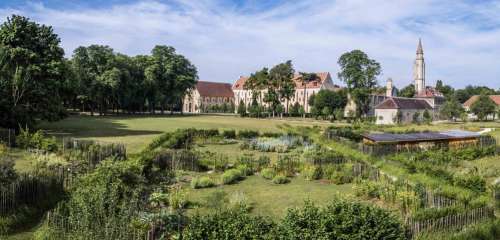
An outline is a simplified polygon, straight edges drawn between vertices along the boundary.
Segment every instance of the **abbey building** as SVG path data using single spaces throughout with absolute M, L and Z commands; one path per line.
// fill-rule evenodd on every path
M 396 97 L 392 79 L 388 79 L 386 87 L 386 99 L 377 105 L 375 107 L 376 124 L 391 124 L 400 123 L 419 122 L 424 121 L 424 115 L 434 120 L 439 118 L 439 110 L 445 100 L 443 94 L 438 91 L 433 87 L 426 85 L 426 67 L 424 57 L 424 52 L 420 38 L 417 46 L 416 57 L 413 66 L 413 77 L 415 90 L 415 94 L 413 98 Z

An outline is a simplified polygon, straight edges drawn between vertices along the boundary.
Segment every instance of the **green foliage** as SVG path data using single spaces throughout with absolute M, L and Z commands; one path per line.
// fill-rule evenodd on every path
M 21 126 L 33 127 L 37 121 L 44 120 L 54 121 L 62 119 L 65 115 L 62 98 L 67 65 L 64 59 L 64 51 L 60 45 L 60 39 L 50 26 L 42 25 L 22 16 L 12 15 L 0 26 L 0 77 L 0 122 L 0 127 L 17 128 Z
M 225 171 L 221 176 L 221 183 L 224 184 L 232 184 L 237 182 L 237 181 L 241 180 L 245 177 L 241 171 L 237 169 L 232 169 Z
M 363 138 L 361 134 L 362 132 L 359 130 L 357 130 L 352 127 L 342 127 L 330 126 L 325 132 L 327 135 L 328 133 L 330 137 L 340 137 L 348 139 L 356 142 L 360 142 Z
M 441 108 L 440 112 L 441 116 L 447 119 L 452 120 L 452 119 L 455 120 L 460 117 L 460 116 L 464 110 L 461 104 L 456 99 L 452 98 L 445 102 Z
M 423 117 L 424 121 L 426 124 L 430 124 L 432 121 L 432 117 L 430 113 L 426 108 L 423 113 Z
M 191 184 L 190 184 L 193 189 L 204 188 L 209 188 L 215 186 L 215 183 L 211 178 L 207 177 L 193 177 L 192 181 L 191 179 Z
M 313 180 L 317 180 L 321 178 L 322 176 L 322 171 L 321 167 L 313 165 L 309 165 L 309 164 L 303 166 L 301 173 L 305 179 L 310 181 Z
M 313 104 L 309 104 L 316 109 L 322 112 L 318 112 L 325 118 L 327 118 L 338 110 L 343 110 L 347 102 L 347 95 L 345 91 L 338 91 L 324 90 L 324 89 L 319 91 L 315 96 L 314 94 L 314 99 Z
M 230 209 L 232 210 L 221 211 L 210 215 L 200 216 L 194 216 L 188 226 L 184 229 L 183 233 L 184 239 L 189 240 L 201 239 L 214 240 L 253 239 L 271 239 L 272 237 L 276 237 L 273 232 L 275 224 L 266 218 L 253 216 L 249 214 L 243 209 Z
M 450 239 L 451 240 L 493 240 L 500 239 L 500 220 L 496 219 L 486 223 L 477 224 L 477 225 L 469 227 L 465 232 L 461 232 L 453 235 Z
M 485 86 L 474 86 L 468 85 L 466 88 L 462 89 L 458 89 L 454 92 L 454 96 L 459 102 L 463 104 L 465 102 L 471 97 L 475 95 L 485 94 L 488 95 L 492 95 L 499 94 L 493 89 L 489 88 Z
M 278 184 L 285 184 L 290 182 L 290 179 L 284 175 L 280 174 L 279 174 L 275 176 L 274 176 L 272 180 L 273 183 Z
M 456 186 L 458 186 L 466 188 L 476 192 L 481 193 L 486 191 L 486 180 L 482 177 L 478 175 L 466 175 L 468 176 L 455 175 L 453 181 Z
M 416 93 L 415 90 L 415 86 L 413 84 L 409 84 L 409 85 L 401 89 L 398 93 L 398 97 L 414 98 L 412 97 L 414 97 Z
M 227 193 L 221 190 L 216 190 L 204 198 L 204 205 L 208 208 L 218 210 L 220 210 L 226 207 L 227 201 L 228 203 Z
M 370 100 L 369 95 L 377 83 L 376 78 L 381 72 L 380 64 L 376 61 L 370 58 L 363 52 L 359 50 L 353 50 L 353 51 L 345 53 L 339 58 L 338 63 L 340 67 L 340 71 L 338 74 L 338 78 L 347 84 L 348 91 L 356 104 L 356 116 L 361 116 L 366 114 L 369 109 Z
M 222 136 L 227 139 L 235 139 L 236 137 L 236 132 L 233 128 L 232 130 L 223 130 L 222 132 Z
M 383 187 L 380 183 L 376 182 L 368 181 L 361 181 L 361 182 L 355 185 L 354 190 L 356 196 L 369 198 L 369 199 L 373 198 L 377 198 L 380 199 L 382 195 Z
M 0 157 L 0 190 L 4 187 L 8 186 L 11 183 L 15 181 L 18 177 L 18 176 L 14 168 L 14 161 L 8 158 L 4 158 Z
M 477 100 L 471 105 L 470 110 L 472 112 L 477 116 L 480 121 L 485 120 L 488 115 L 493 114 L 495 113 L 496 105 L 494 101 L 487 95 L 483 94 L 481 94 Z
M 289 209 L 287 214 L 279 226 L 279 234 L 281 239 L 382 239 L 396 239 L 401 240 L 405 239 L 405 232 L 403 227 L 396 217 L 385 211 L 379 208 L 359 203 L 336 199 L 326 206 L 321 208 L 316 206 L 309 202 L 306 202 L 305 206 L 299 209 Z
M 249 139 L 250 138 L 254 138 L 259 136 L 259 133 L 257 131 L 251 130 L 241 130 L 239 131 L 238 132 L 238 138 L 245 138 Z
M 299 111 L 300 107 L 300 104 L 297 102 L 296 102 L 290 107 L 289 111 L 289 115 L 292 116 L 294 116 L 295 117 L 300 115 Z
M 452 207 L 436 208 L 425 208 L 418 211 L 413 214 L 413 219 L 417 221 L 427 220 L 434 219 L 438 219 L 446 216 L 451 215 L 457 214 L 462 212 L 465 210 L 461 207 L 457 206 L 450 206 Z
M 272 179 L 276 176 L 276 173 L 274 169 L 272 168 L 265 168 L 261 170 L 260 174 L 263 178 L 271 180 Z
M 243 100 L 240 100 L 239 104 L 238 105 L 237 112 L 241 117 L 245 117 L 247 115 L 247 111 L 246 106 Z
M 44 136 L 43 131 L 39 130 L 31 134 L 27 128 L 25 129 L 21 129 L 19 134 L 16 138 L 16 143 L 20 148 L 27 149 L 37 149 L 44 150 L 49 152 L 53 152 L 57 151 L 58 147 L 55 137 L 49 138 Z

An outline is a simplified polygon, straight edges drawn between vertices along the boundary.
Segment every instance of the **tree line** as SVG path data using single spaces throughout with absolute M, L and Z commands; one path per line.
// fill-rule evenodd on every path
M 196 67 L 185 57 L 177 52 L 173 47 L 161 45 L 155 46 L 149 55 L 128 56 L 114 51 L 111 47 L 100 45 L 81 46 L 74 50 L 70 59 L 65 58 L 60 39 L 50 26 L 42 25 L 22 16 L 12 15 L 0 27 L 0 127 L 16 128 L 33 125 L 40 120 L 56 121 L 65 117 L 67 108 L 103 115 L 112 112 L 140 113 L 181 109 L 182 100 L 188 89 L 193 88 L 198 79 Z

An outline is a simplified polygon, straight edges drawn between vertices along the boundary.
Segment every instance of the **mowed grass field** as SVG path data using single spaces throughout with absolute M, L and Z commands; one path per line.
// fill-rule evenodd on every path
M 335 196 L 348 196 L 352 191 L 352 184 L 337 185 L 320 181 L 308 181 L 300 176 L 291 178 L 290 182 L 286 184 L 274 184 L 271 180 L 267 180 L 260 176 L 249 176 L 244 180 L 235 184 L 218 186 L 214 188 L 200 189 L 191 189 L 188 193 L 188 199 L 193 202 L 199 205 L 203 205 L 206 201 L 207 197 L 217 191 L 222 191 L 226 193 L 229 201 L 234 193 L 241 192 L 251 204 L 252 208 L 252 214 L 264 216 L 268 216 L 272 218 L 278 219 L 284 216 L 288 208 L 301 207 L 307 199 L 318 205 L 324 205 L 333 200 Z M 205 207 L 193 209 L 189 212 L 193 214 L 197 212 L 202 213 L 208 211 Z
M 242 129 L 257 130 L 263 132 L 276 132 L 280 131 L 279 126 L 286 124 L 293 126 L 326 126 L 331 124 L 327 122 L 309 119 L 295 118 L 288 119 L 284 118 L 266 119 L 242 118 L 237 116 L 227 115 L 187 115 L 183 116 L 177 115 L 170 116 L 166 115 L 160 116 L 108 116 L 104 117 L 78 116 L 71 116 L 61 121 L 41 123 L 38 127 L 57 137 L 72 137 L 86 139 L 91 139 L 106 142 L 117 142 L 125 144 L 130 153 L 138 152 L 146 146 L 153 139 L 164 132 L 173 131 L 180 128 L 203 128 L 208 129 L 212 128 L 223 129 Z

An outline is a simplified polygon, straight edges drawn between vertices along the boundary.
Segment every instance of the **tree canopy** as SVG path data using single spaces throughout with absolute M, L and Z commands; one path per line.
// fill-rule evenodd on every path
M 60 45 L 60 40 L 50 26 L 41 25 L 25 17 L 14 15 L 7 19 L 0 27 L 0 126 L 14 128 L 27 125 L 31 126 L 35 124 L 37 120 L 60 120 L 64 115 L 63 101 L 61 94 L 65 78 L 66 66 L 63 58 L 64 52 Z
M 414 97 L 416 92 L 415 93 L 415 88 L 414 84 L 409 84 L 409 85 L 401 89 L 398 93 L 398 97 L 405 97 L 409 98 Z
M 359 116 L 365 115 L 369 110 L 370 99 L 369 95 L 377 83 L 376 77 L 381 74 L 381 67 L 378 62 L 368 57 L 368 55 L 360 50 L 353 50 L 353 51 L 345 53 L 339 58 L 338 63 L 341 69 L 338 75 L 339 79 L 345 82 L 347 85 L 348 90 L 356 104 L 356 115 Z
M 472 112 L 476 115 L 479 120 L 484 120 L 489 116 L 487 115 L 492 115 L 494 116 L 496 108 L 496 105 L 494 101 L 487 95 L 483 93 L 479 97 L 475 102 L 471 105 L 470 110 Z

